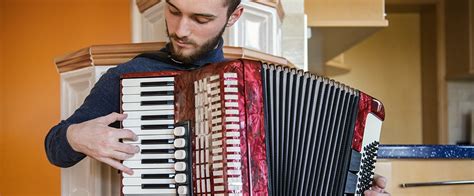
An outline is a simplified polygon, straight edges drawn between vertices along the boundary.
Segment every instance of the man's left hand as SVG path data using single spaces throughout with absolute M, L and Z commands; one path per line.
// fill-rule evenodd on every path
M 373 182 L 373 184 L 370 190 L 365 191 L 364 194 L 366 196 L 390 196 L 390 193 L 389 193 L 385 191 L 387 180 L 385 177 L 375 174 Z

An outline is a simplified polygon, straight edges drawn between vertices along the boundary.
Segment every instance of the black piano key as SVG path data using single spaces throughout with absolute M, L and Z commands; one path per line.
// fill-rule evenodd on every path
M 142 174 L 141 177 L 141 179 L 169 179 L 173 178 L 175 174 Z
M 172 105 L 175 103 L 172 101 L 142 101 L 140 102 L 141 106 L 159 105 Z
M 149 140 L 143 140 L 142 139 L 141 144 L 145 145 L 150 144 L 173 144 L 174 140 L 175 139 L 155 139 L 151 140 L 151 139 Z
M 286 87 L 287 91 L 285 105 L 286 110 L 285 115 L 285 125 L 284 129 L 286 133 L 285 140 L 286 146 L 286 156 L 285 161 L 286 161 L 284 169 L 284 177 L 285 183 L 283 186 L 283 190 L 282 195 L 290 195 L 290 186 L 292 179 L 290 175 L 291 169 L 290 165 L 293 158 L 293 152 L 292 150 L 293 146 L 291 146 L 292 140 L 292 134 L 294 133 L 291 129 L 291 124 L 294 105 L 292 100 L 293 96 L 293 78 L 294 74 L 291 69 L 286 69 L 285 71 L 286 81 L 285 79 Z
M 168 81 L 162 81 L 160 82 L 142 82 L 140 83 L 140 87 L 149 87 L 164 86 L 174 86 L 174 82 Z
M 141 120 L 167 120 L 174 119 L 174 115 L 143 115 L 142 117 L 141 115 Z
M 281 101 L 280 99 L 282 95 L 281 94 L 281 68 L 279 67 L 275 67 L 274 71 L 274 95 L 273 97 L 275 105 L 275 120 L 274 122 L 276 126 L 275 127 L 275 148 L 276 146 L 275 153 L 275 165 L 276 171 L 275 176 L 278 176 L 276 184 L 276 195 L 280 195 L 281 193 L 281 182 L 282 180 L 280 170 L 281 172 L 281 161 L 282 163 L 281 154 L 282 150 L 281 133 L 280 134 L 281 127 L 281 123 L 280 125 L 281 119 Z
M 174 150 L 168 149 L 142 149 L 141 152 L 141 154 L 169 154 L 174 153 Z
M 169 163 L 173 163 L 175 162 L 169 159 L 142 159 L 141 162 L 143 164 L 158 164 Z
M 141 92 L 140 95 L 144 97 L 151 96 L 161 96 L 174 95 L 174 92 L 172 91 L 149 91 L 147 92 Z
M 174 127 L 174 125 L 142 125 L 141 128 L 143 130 L 149 130 L 164 129 L 173 129 Z
M 160 189 L 175 188 L 175 186 L 174 185 L 166 184 L 142 184 L 142 189 Z

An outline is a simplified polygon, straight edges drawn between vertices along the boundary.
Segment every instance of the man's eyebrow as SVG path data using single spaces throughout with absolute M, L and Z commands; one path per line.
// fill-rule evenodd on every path
M 179 11 L 179 9 L 173 4 L 168 0 L 166 0 L 166 3 L 173 7 Z
M 217 16 L 212 14 L 202 13 L 194 13 L 193 16 L 202 17 L 204 17 L 212 19 L 217 18 Z M 168 0 L 166 0 L 166 3 L 173 7 L 179 11 L 179 9 L 173 4 Z

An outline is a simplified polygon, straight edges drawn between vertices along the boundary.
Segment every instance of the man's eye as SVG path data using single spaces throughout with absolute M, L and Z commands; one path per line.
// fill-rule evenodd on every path
M 201 24 L 205 24 L 211 21 L 210 19 L 195 18 L 194 20 L 198 23 Z
M 179 15 L 180 13 L 178 11 L 172 10 L 170 8 L 169 12 L 173 15 Z

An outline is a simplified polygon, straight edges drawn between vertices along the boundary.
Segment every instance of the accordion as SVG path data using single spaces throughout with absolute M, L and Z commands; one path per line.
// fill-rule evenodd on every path
M 140 146 L 141 152 L 122 162 L 134 170 L 134 175 L 122 174 L 122 193 L 126 195 L 189 195 L 360 195 L 371 186 L 384 113 L 383 105 L 376 99 L 336 81 L 299 70 L 250 60 L 241 59 L 209 65 L 190 71 L 168 71 L 148 73 L 134 73 L 123 75 L 121 81 L 121 111 L 129 115 L 122 123 L 123 128 L 132 130 L 139 137 L 138 141 L 122 141 Z

